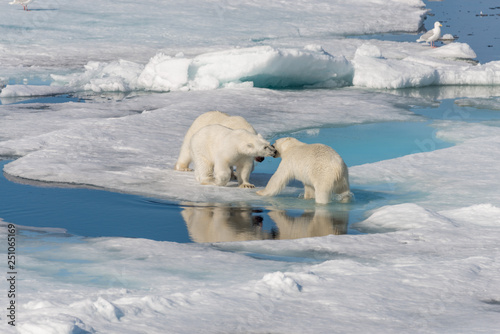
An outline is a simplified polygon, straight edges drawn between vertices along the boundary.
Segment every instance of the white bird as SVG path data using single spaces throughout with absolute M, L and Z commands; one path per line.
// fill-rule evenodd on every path
M 28 7 L 26 6 L 34 0 L 13 0 L 13 1 L 8 4 L 12 4 L 11 5 L 17 4 L 21 4 L 23 6 L 24 10 L 29 11 Z
M 441 31 L 440 27 L 442 27 L 441 23 L 437 21 L 436 21 L 434 25 L 434 28 L 430 30 L 425 33 L 418 39 L 417 38 L 417 42 L 423 42 L 421 41 L 430 42 L 432 47 L 435 47 L 433 43 L 439 39 L 441 35 Z

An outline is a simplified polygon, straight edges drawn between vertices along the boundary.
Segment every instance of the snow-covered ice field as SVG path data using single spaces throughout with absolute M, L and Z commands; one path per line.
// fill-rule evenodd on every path
M 0 250 L 4 257 L 3 272 L 8 279 L 15 269 L 15 284 L 2 279 L 0 327 L 2 333 L 492 333 L 500 326 L 500 68 L 497 31 L 500 27 L 500 7 L 492 0 L 471 6 L 469 1 L 372 0 L 242 1 L 85 1 L 36 0 L 27 12 L 19 5 L 0 3 L 0 157 L 6 160 L 0 185 L 10 182 L 38 185 L 94 188 L 152 199 L 161 215 L 161 204 L 174 208 L 175 213 L 164 211 L 166 221 L 176 214 L 194 242 L 168 241 L 141 233 L 141 217 L 123 232 L 118 219 L 104 232 L 78 232 L 34 214 L 32 224 L 18 224 L 13 207 L 0 207 Z M 318 206 L 300 198 L 301 186 L 295 182 L 276 198 L 261 198 L 252 189 L 200 186 L 191 174 L 172 170 L 185 132 L 198 115 L 213 109 L 245 117 L 267 140 L 292 135 L 309 142 L 321 141 L 337 149 L 348 163 L 354 203 Z M 443 33 L 458 34 L 458 41 L 434 48 L 414 42 L 422 25 L 431 29 L 435 20 L 443 21 Z M 266 184 L 279 161 L 268 158 L 251 175 L 258 190 Z M 7 262 L 9 224 L 16 225 L 16 265 L 10 269 Z M 15 301 L 15 327 L 9 324 L 9 306 Z M 451 13 L 464 9 L 458 21 Z M 15 299 L 7 292 L 15 288 Z

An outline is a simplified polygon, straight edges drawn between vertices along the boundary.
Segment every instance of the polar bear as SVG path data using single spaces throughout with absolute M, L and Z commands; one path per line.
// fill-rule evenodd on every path
M 304 185 L 305 190 L 304 199 L 310 199 L 315 198 L 316 203 L 325 204 L 330 202 L 333 194 L 338 194 L 340 202 L 346 202 L 350 200 L 351 194 L 349 189 L 348 170 L 346 165 L 343 160 L 337 152 L 328 146 L 321 144 L 308 144 L 301 142 L 294 138 L 289 137 L 278 139 L 273 146 L 277 149 L 276 157 L 280 156 L 282 160 L 277 170 L 271 178 L 265 188 L 257 192 L 258 195 L 265 196 L 272 196 L 276 195 L 293 179 L 301 181 Z
M 234 130 L 218 124 L 206 126 L 202 128 L 192 136 L 190 144 L 190 154 L 195 166 L 195 176 L 197 181 L 204 185 L 209 184 L 224 186 L 229 182 L 232 172 L 232 166 L 236 166 L 238 172 L 237 176 L 239 187 L 244 188 L 254 188 L 254 185 L 249 183 L 249 178 L 253 168 L 253 160 L 257 157 L 274 156 L 277 150 L 259 134 L 257 135 L 244 129 L 238 129 Z
M 190 142 L 193 135 L 203 127 L 208 125 L 217 124 L 225 126 L 231 129 L 244 129 L 253 134 L 257 134 L 254 128 L 241 116 L 231 116 L 225 113 L 218 111 L 209 111 L 197 117 L 185 135 L 178 159 L 175 165 L 174 169 L 180 171 L 193 171 L 188 167 L 191 162 L 190 147 Z M 257 159 L 258 162 L 263 160 Z

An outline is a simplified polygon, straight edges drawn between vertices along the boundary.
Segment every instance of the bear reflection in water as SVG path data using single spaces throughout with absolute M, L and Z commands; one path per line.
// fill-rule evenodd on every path
M 306 210 L 299 216 L 291 215 L 285 210 L 272 210 L 266 213 L 262 210 L 250 207 L 239 207 L 206 205 L 208 206 L 183 206 L 182 216 L 185 220 L 190 237 L 195 242 L 222 242 L 273 239 L 292 239 L 323 236 L 333 234 L 337 235 L 346 234 L 349 215 L 348 211 L 332 211 L 325 208 L 317 208 L 313 210 Z M 263 228 L 266 219 L 270 219 L 276 226 L 268 229 Z

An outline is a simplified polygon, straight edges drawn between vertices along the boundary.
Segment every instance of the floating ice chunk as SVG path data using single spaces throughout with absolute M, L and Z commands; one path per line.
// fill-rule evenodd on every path
M 450 34 L 446 34 L 442 36 L 440 40 L 445 41 L 452 41 L 456 38 L 452 35 Z

